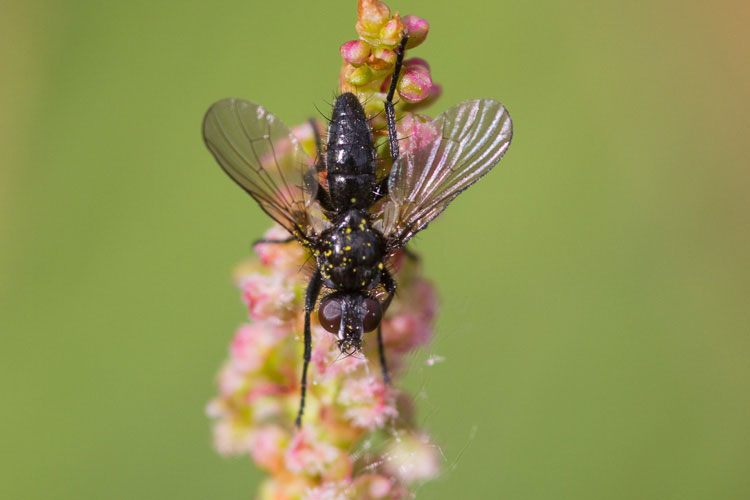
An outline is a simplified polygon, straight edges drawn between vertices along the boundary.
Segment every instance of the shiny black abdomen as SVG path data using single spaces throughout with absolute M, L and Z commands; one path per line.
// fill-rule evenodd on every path
M 351 208 L 368 210 L 374 201 L 373 195 L 376 182 L 376 153 L 369 121 L 357 97 L 350 93 L 344 93 L 338 97 L 335 103 L 328 131 L 328 139 L 326 153 L 327 182 L 332 205 L 340 214 Z
M 352 209 L 341 217 L 334 226 L 323 232 L 320 239 L 320 247 L 316 249 L 316 258 L 326 287 L 340 291 L 359 291 L 370 290 L 379 284 L 385 253 L 385 242 L 380 233 L 373 229 L 364 214 L 356 209 Z

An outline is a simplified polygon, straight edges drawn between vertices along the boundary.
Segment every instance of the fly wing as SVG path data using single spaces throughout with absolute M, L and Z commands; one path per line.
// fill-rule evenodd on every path
M 442 212 L 453 199 L 487 173 L 502 157 L 509 145 L 512 137 L 512 124 L 509 113 L 501 103 L 490 99 L 479 99 L 465 102 L 451 108 L 433 120 L 434 139 L 423 146 L 398 158 L 393 166 L 388 180 L 389 196 L 383 207 L 382 218 L 382 230 L 391 247 L 400 247 Z
M 203 123 L 203 134 L 206 145 L 226 173 L 241 187 L 256 200 L 267 214 L 302 242 L 307 242 L 313 231 L 315 213 L 321 213 L 315 198 L 318 186 L 314 162 L 303 150 L 298 140 L 282 122 L 259 105 L 239 99 L 224 99 L 213 104 L 206 114 Z

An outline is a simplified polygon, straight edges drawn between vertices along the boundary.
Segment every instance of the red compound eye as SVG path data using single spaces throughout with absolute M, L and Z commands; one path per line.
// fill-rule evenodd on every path
M 318 316 L 320 324 L 327 331 L 334 334 L 338 334 L 340 327 L 342 318 L 341 303 L 340 299 L 333 297 L 326 297 L 321 303 L 319 309 Z
M 365 314 L 363 320 L 363 328 L 364 332 L 368 332 L 374 330 L 380 323 L 382 316 L 382 309 L 380 304 L 377 300 L 367 297 L 363 303 L 363 307 L 365 310 Z

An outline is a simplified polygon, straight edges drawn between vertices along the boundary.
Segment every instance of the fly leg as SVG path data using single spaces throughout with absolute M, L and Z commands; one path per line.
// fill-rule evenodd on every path
M 304 358 L 301 382 L 301 393 L 299 410 L 295 421 L 296 427 L 301 427 L 302 418 L 304 411 L 307 383 L 307 372 L 311 357 L 311 338 L 310 317 L 318 298 L 322 284 L 322 276 L 320 270 L 317 268 L 308 285 L 306 293 L 305 302 L 304 331 Z
M 390 84 L 389 90 L 387 94 L 384 107 L 385 111 L 388 133 L 389 144 L 392 160 L 395 161 L 399 155 L 399 148 L 396 127 L 396 118 L 393 100 L 400 72 L 403 64 L 403 60 L 408 39 L 408 34 L 405 33 L 402 37 L 397 49 L 397 58 L 394 67 L 394 72 Z
M 320 205 L 323 210 L 330 213 L 335 212 L 333 205 L 331 201 L 329 194 L 319 183 L 316 194 L 316 199 Z
M 390 378 L 388 373 L 383 342 L 382 335 L 382 322 L 378 326 L 377 335 L 379 354 L 380 361 L 383 380 L 385 384 L 390 384 Z
M 403 247 L 403 250 L 406 257 L 410 260 L 415 263 L 419 263 L 420 261 L 420 256 L 416 253 L 410 249 L 406 247 Z
M 319 132 L 314 118 L 309 118 L 308 123 L 313 131 L 316 148 L 316 170 L 319 172 L 323 171 L 325 167 L 322 154 L 322 140 Z
M 288 238 L 277 240 L 263 238 L 255 240 L 252 244 L 252 248 L 253 247 L 259 244 L 283 244 L 292 242 L 297 239 L 293 236 L 289 236 Z
M 309 118 L 308 123 L 313 130 L 316 149 L 316 159 L 315 164 L 317 174 L 318 173 L 325 171 L 325 163 L 322 148 L 322 140 L 314 118 Z M 334 210 L 329 194 L 319 183 L 316 176 L 316 179 L 307 179 L 312 183 L 317 183 L 317 188 L 315 198 L 319 203 L 325 212 L 333 212 Z
M 399 156 L 398 136 L 396 128 L 396 116 L 393 101 L 398 80 L 403 64 L 403 60 L 405 53 L 406 44 L 408 40 L 408 34 L 405 33 L 402 38 L 397 48 L 397 58 L 394 66 L 394 70 L 384 105 L 389 145 L 392 161 L 396 161 Z M 373 191 L 373 202 L 377 202 L 388 194 L 388 175 L 378 182 Z
M 388 174 L 382 180 L 377 183 L 373 191 L 373 203 L 377 202 L 388 194 Z
M 397 288 L 397 284 L 389 272 L 384 268 L 381 273 L 381 280 L 388 294 L 382 306 L 384 316 L 391 302 Z M 388 372 L 382 335 L 382 319 L 380 324 L 378 326 L 377 337 L 378 341 L 379 355 L 383 379 L 386 384 L 390 384 L 390 378 Z

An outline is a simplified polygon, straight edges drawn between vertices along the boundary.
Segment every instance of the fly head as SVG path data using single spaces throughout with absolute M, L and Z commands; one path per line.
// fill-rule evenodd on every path
M 378 300 L 366 294 L 358 293 L 351 293 L 337 292 L 329 295 L 321 301 L 318 314 L 319 320 L 323 328 L 337 337 L 337 344 L 342 353 L 351 354 L 361 351 L 363 333 L 374 330 L 380 323 L 382 316 L 382 308 Z

